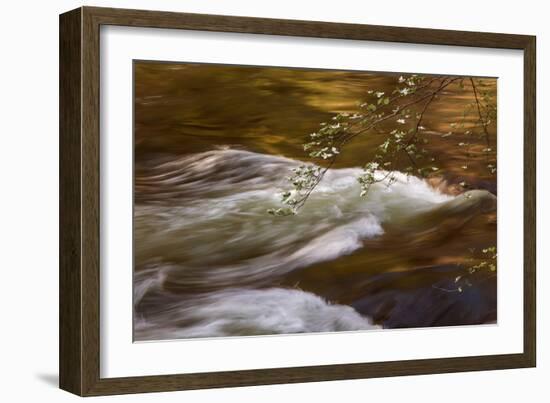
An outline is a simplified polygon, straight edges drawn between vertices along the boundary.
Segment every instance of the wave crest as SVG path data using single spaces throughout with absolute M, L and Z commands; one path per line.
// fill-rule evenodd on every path
M 150 321 L 142 320 L 136 324 L 135 334 L 139 340 L 170 339 L 201 337 L 227 337 L 232 336 L 347 331 L 375 329 L 380 327 L 373 325 L 368 318 L 362 316 L 349 306 L 332 304 L 311 293 L 293 289 L 271 288 L 269 289 L 231 289 L 199 297 L 167 307 Z M 184 322 L 186 326 L 165 326 L 166 323 L 180 324 Z

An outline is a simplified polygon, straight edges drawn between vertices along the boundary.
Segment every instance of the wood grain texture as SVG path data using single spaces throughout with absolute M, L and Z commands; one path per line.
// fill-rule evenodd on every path
M 60 184 L 59 227 L 60 225 L 59 252 L 60 271 L 59 276 L 59 324 L 60 328 L 59 353 L 59 380 L 61 388 L 77 394 L 81 394 L 82 354 L 83 347 L 81 337 L 82 332 L 81 289 L 82 280 L 80 260 L 81 256 L 81 177 L 80 173 L 81 145 L 81 34 L 81 10 L 75 10 L 60 16 L 60 61 L 60 75 L 59 79 L 60 102 L 59 106 L 60 142 L 59 146 Z
M 524 352 L 525 358 L 532 366 L 536 366 L 536 41 L 535 37 L 530 37 L 524 49 L 524 246 Z
M 253 385 L 320 381 L 529 367 L 536 363 L 535 277 L 535 174 L 535 116 L 536 106 L 535 83 L 535 37 L 530 36 L 349 24 L 145 11 L 84 7 L 60 15 L 60 304 L 60 387 L 70 392 L 83 396 Z M 99 255 L 100 238 L 99 223 L 100 192 L 99 79 L 100 25 L 113 25 L 327 38 L 497 48 L 522 49 L 524 53 L 524 123 L 525 193 L 524 230 L 524 353 L 518 354 L 318 366 L 122 378 L 100 378 L 100 278 Z
M 309 37 L 340 39 L 381 41 L 392 42 L 467 46 L 497 48 L 523 49 L 530 36 L 492 33 L 399 27 L 325 22 L 245 17 L 152 11 L 86 7 L 86 9 L 105 25 L 117 25 L 211 31 Z
M 99 76 L 100 72 L 99 63 L 99 25 L 91 16 L 87 8 L 82 8 L 82 102 L 84 107 L 81 112 L 82 120 L 82 156 L 81 160 L 82 192 L 82 258 L 81 262 L 82 284 L 82 333 L 83 355 L 82 388 L 87 395 L 97 382 L 100 372 L 100 235 L 100 166 L 99 91 L 100 85 Z

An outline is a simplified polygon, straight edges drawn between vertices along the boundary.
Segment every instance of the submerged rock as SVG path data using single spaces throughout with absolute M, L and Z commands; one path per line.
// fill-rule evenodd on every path
M 495 323 L 497 319 L 497 305 L 496 276 L 489 273 L 477 273 L 473 275 L 462 277 L 464 271 L 453 265 L 422 268 L 411 271 L 396 273 L 387 273 L 377 276 L 365 290 L 366 295 L 351 304 L 359 312 L 372 318 L 376 324 L 380 324 L 385 328 L 404 328 L 482 324 Z M 443 277 L 434 283 L 424 280 L 439 276 Z

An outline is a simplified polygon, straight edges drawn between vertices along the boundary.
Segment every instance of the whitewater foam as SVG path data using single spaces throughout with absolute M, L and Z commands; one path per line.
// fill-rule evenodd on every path
M 361 198 L 357 178 L 362 172 L 361 168 L 329 169 L 297 216 L 275 217 L 267 214 L 267 209 L 280 207 L 280 194 L 287 189 L 290 170 L 304 163 L 287 158 L 231 149 L 223 149 L 190 155 L 152 167 L 144 174 L 136 175 L 136 202 L 134 212 L 135 277 L 136 339 L 148 339 L 323 331 L 367 329 L 373 327 L 367 318 L 362 317 L 349 307 L 330 304 L 315 295 L 297 290 L 270 288 L 288 273 L 352 253 L 363 247 L 365 240 L 383 235 L 385 231 L 400 231 L 409 234 L 426 230 L 426 225 L 439 230 L 441 221 L 449 218 L 456 223 L 480 212 L 496 208 L 496 198 L 488 192 L 476 191 L 457 196 L 443 194 L 422 179 L 400 173 L 375 172 L 376 178 L 388 178 L 372 186 L 367 197 Z M 396 182 L 387 186 L 390 175 Z
M 367 198 L 359 198 L 360 189 L 356 179 L 361 169 L 330 169 L 297 217 L 272 217 L 265 212 L 270 208 L 280 206 L 279 195 L 287 185 L 286 176 L 300 162 L 281 157 L 265 155 L 239 150 L 215 150 L 182 158 L 174 162 L 163 164 L 147 178 L 139 178 L 141 188 L 156 188 L 156 199 L 135 205 L 136 258 L 145 265 L 160 258 L 180 264 L 182 282 L 195 285 L 216 283 L 222 286 L 253 283 L 303 267 L 353 252 L 362 246 L 362 240 L 383 234 L 383 223 L 416 215 L 453 198 L 431 188 L 425 181 L 395 172 L 396 181 L 390 188 L 383 183 L 374 185 Z
M 135 335 L 139 340 L 172 339 L 200 337 L 227 337 L 232 336 L 323 332 L 366 330 L 379 328 L 367 318 L 362 316 L 349 306 L 333 304 L 311 293 L 294 289 L 271 288 L 267 289 L 230 289 L 202 296 L 166 307 L 163 312 L 157 315 L 150 321 L 141 320 L 136 323 Z M 177 324 L 184 322 L 187 326 L 170 326 L 166 327 L 166 323 Z

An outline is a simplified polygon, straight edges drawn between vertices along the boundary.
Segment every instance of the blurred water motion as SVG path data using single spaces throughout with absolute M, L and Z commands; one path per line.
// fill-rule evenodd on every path
M 268 208 L 277 206 L 291 168 L 306 160 L 302 145 L 309 134 L 338 112 L 355 112 L 369 89 L 391 92 L 399 75 L 358 72 L 191 64 L 135 62 L 135 128 L 134 299 L 136 340 L 358 330 L 385 328 L 495 323 L 496 319 L 496 274 L 485 270 L 470 274 L 467 269 L 481 260 L 481 251 L 496 244 L 496 177 L 486 170 L 486 140 L 457 133 L 448 136 L 449 125 L 462 117 L 465 105 L 473 101 L 472 96 L 454 85 L 430 107 L 424 121 L 430 137 L 430 149 L 443 173 L 428 180 L 397 174 L 398 181 L 390 187 L 379 182 L 366 199 L 360 198 L 357 177 L 383 138 L 375 134 L 358 137 L 328 173 L 298 216 L 276 218 L 267 214 Z M 490 147 L 496 150 L 496 129 L 490 131 Z M 458 190 L 457 183 L 468 181 L 471 191 Z M 496 79 L 485 79 L 489 90 L 496 91 Z M 467 155 L 455 146 L 468 141 Z M 468 160 L 467 172 L 460 167 Z

